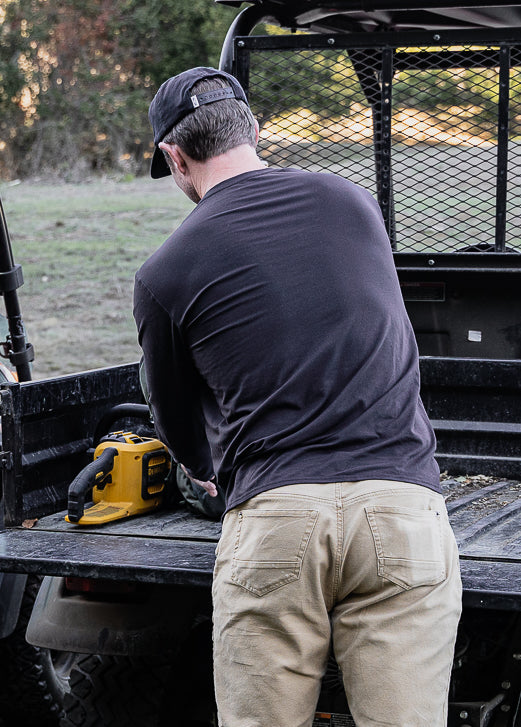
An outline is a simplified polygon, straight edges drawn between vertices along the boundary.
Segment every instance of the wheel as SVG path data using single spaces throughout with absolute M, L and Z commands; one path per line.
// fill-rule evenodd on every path
M 159 727 L 162 719 L 162 704 L 165 694 L 166 668 L 161 669 L 153 660 L 137 658 L 102 655 L 87 655 L 80 658 L 71 673 L 70 680 L 70 694 L 65 697 L 63 727 L 115 727 L 133 725 L 144 727 Z
M 211 657 L 208 661 L 209 632 L 207 626 L 202 639 L 200 627 L 195 629 L 185 643 L 173 654 L 168 653 L 143 657 L 100 655 L 84 655 L 79 657 L 70 674 L 70 691 L 64 698 L 64 714 L 60 727 L 167 727 L 212 727 L 215 723 L 215 706 L 213 698 L 213 683 L 211 671 Z
M 6 725 L 15 724 L 19 727 L 28 727 L 37 724 L 41 727 L 57 727 L 62 712 L 64 695 L 68 690 L 68 676 L 72 663 L 77 656 L 30 645 L 25 641 L 25 632 L 42 578 L 35 576 L 29 576 L 24 594 L 17 624 L 13 633 L 0 641 L 0 712 Z

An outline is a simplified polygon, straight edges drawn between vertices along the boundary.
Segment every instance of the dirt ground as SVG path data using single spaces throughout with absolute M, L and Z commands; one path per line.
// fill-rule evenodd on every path
M 138 360 L 140 354 L 132 312 L 133 279 L 137 269 L 180 223 L 194 206 L 177 189 L 171 179 L 159 180 L 141 178 L 125 180 L 91 180 L 82 184 L 51 184 L 40 181 L 0 184 L 0 194 L 11 239 L 15 262 L 22 264 L 25 282 L 19 293 L 28 339 L 36 349 L 32 378 L 39 379 Z

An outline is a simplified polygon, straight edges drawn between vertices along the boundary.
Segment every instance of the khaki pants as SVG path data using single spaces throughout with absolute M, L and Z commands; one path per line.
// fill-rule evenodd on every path
M 261 494 L 229 512 L 225 517 L 214 575 L 214 671 L 220 727 L 311 727 L 331 641 L 342 673 L 350 708 L 357 727 L 392 725 L 396 727 L 442 727 L 446 726 L 447 697 L 456 631 L 461 609 L 461 586 L 457 548 L 442 496 L 419 485 L 387 481 L 286 486 Z

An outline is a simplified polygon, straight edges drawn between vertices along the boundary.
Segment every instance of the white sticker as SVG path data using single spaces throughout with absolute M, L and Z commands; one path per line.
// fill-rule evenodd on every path
M 468 332 L 468 340 L 472 342 L 481 342 L 482 340 L 482 331 L 470 330 Z

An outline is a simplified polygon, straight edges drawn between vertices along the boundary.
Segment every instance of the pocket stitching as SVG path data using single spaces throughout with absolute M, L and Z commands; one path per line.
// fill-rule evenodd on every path
M 443 556 L 442 522 L 439 512 L 432 510 L 416 510 L 395 506 L 369 506 L 364 508 L 375 546 L 377 561 L 377 573 L 381 577 L 405 590 L 423 586 L 434 586 L 446 579 L 446 569 Z M 375 516 L 377 512 L 400 514 L 432 513 L 436 516 L 438 560 L 396 558 L 385 556 L 378 526 Z M 411 562 L 419 564 L 431 564 L 437 566 L 436 570 L 427 583 L 412 584 L 408 583 L 391 571 L 391 566 Z
M 260 597 L 300 578 L 302 563 L 318 519 L 318 510 L 283 511 L 279 510 L 265 510 L 247 513 L 247 517 L 267 517 L 274 515 L 281 517 L 292 517 L 299 516 L 307 519 L 306 525 L 301 538 L 295 559 L 290 561 L 272 560 L 253 561 L 238 558 L 237 553 L 240 542 L 240 534 L 244 520 L 244 513 L 239 511 L 239 523 L 237 529 L 234 553 L 231 566 L 231 580 L 244 589 Z M 247 564 L 253 567 L 282 568 L 288 569 L 293 566 L 292 572 L 260 588 L 254 587 L 247 581 L 241 578 L 236 566 L 241 564 Z

